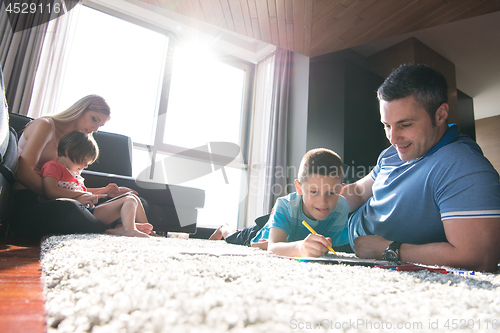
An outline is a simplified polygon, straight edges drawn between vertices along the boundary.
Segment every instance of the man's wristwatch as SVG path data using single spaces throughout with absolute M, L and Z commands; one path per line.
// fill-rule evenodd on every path
M 399 249 L 402 243 L 400 242 L 395 241 L 390 244 L 388 248 L 384 250 L 383 255 L 383 259 L 387 261 L 395 262 L 399 261 Z

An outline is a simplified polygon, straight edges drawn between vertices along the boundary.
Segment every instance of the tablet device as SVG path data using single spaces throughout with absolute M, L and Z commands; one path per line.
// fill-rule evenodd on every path
M 108 200 L 103 203 L 107 203 L 113 201 L 117 199 L 119 199 L 129 194 L 133 194 L 133 192 L 131 191 L 124 193 Z

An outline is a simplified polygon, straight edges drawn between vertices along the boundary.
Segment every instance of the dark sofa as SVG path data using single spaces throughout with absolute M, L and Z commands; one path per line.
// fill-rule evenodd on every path
M 132 143 L 130 137 L 118 134 L 103 132 L 99 131 L 93 134 L 99 146 L 100 152 L 98 160 L 82 173 L 86 186 L 92 188 L 105 186 L 109 183 L 115 183 L 120 186 L 128 187 L 137 191 L 141 197 L 147 201 L 147 214 L 149 222 L 154 225 L 154 230 L 161 234 L 165 232 L 181 232 L 193 234 L 197 232 L 197 210 L 204 207 L 205 195 L 204 190 L 181 186 L 153 183 L 141 183 L 132 177 Z M 8 114 L 10 126 L 20 135 L 31 118 L 16 114 Z
M 17 137 L 15 132 L 10 130 L 9 125 L 9 115 L 6 101 L 4 95 L 4 86 L 2 73 L 0 69 L 0 74 L 1 88 L 0 93 L 1 97 L 0 106 L 0 225 L 2 232 L 5 232 L 5 228 L 7 215 L 9 198 L 14 180 L 14 173 L 17 166 Z

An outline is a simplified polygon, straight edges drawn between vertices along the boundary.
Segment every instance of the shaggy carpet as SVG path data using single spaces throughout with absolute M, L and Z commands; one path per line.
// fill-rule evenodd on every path
M 403 272 L 352 265 L 303 262 L 276 257 L 261 250 L 214 241 L 191 239 L 157 238 L 142 239 L 105 235 L 67 235 L 47 238 L 42 244 L 41 260 L 49 331 L 68 332 L 236 332 L 244 331 L 257 332 L 379 332 L 383 331 L 434 332 L 457 330 L 461 332 L 498 330 L 500 326 L 500 275 L 479 273 L 467 276 L 429 272 Z

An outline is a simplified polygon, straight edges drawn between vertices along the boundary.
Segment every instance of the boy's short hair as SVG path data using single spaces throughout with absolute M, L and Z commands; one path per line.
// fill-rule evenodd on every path
M 298 179 L 300 183 L 306 182 L 311 175 L 321 175 L 325 176 L 336 177 L 343 181 L 344 176 L 343 169 L 343 164 L 340 156 L 331 150 L 324 148 L 317 148 L 309 151 L 304 155 L 301 161 L 298 174 Z
M 88 163 L 91 164 L 97 159 L 99 152 L 98 146 L 95 140 L 92 135 L 88 135 L 82 132 L 78 131 L 73 131 L 64 135 L 60 140 L 58 146 L 58 156 L 63 157 L 67 157 L 74 163 L 83 163 L 85 159 L 89 159 Z

